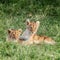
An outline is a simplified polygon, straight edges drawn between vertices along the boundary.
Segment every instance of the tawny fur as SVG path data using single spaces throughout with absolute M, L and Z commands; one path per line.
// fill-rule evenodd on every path
M 8 41 L 12 41 L 12 40 L 16 41 L 20 38 L 19 37 L 22 33 L 22 29 L 14 30 L 16 29 L 8 29 L 8 35 L 6 40 Z
M 34 32 L 33 33 L 29 39 L 30 42 L 31 40 L 32 44 L 35 43 L 36 44 L 40 44 L 42 42 L 53 45 L 55 44 L 55 42 L 52 38 L 45 36 L 40 36 L 36 34 L 36 33 L 38 29 L 40 24 L 39 25 L 39 21 L 33 22 L 28 21 L 27 24 L 28 22 L 27 26 L 29 27 L 26 28 L 30 28 L 28 29 L 32 31 L 30 32 Z

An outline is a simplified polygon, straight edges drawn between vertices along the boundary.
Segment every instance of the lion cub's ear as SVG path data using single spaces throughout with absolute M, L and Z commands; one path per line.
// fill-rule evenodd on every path
M 40 21 L 36 21 L 36 24 L 40 24 Z
M 8 29 L 8 33 L 11 33 L 11 29 Z
M 22 33 L 22 29 L 18 29 L 18 31 Z
M 40 21 L 36 21 L 37 28 L 38 27 L 40 26 Z
M 26 25 L 29 25 L 30 24 L 30 20 L 28 18 L 26 21 Z

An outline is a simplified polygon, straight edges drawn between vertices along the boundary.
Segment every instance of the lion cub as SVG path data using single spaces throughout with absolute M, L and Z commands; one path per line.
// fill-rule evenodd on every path
M 40 44 L 42 42 L 53 45 L 54 43 L 55 45 L 55 41 L 51 38 L 46 36 L 40 36 L 36 34 L 37 31 L 38 30 L 37 26 L 39 26 L 39 20 L 36 26 L 36 22 L 38 21 L 34 22 L 27 21 L 27 25 L 28 27 L 27 28 L 33 33 L 30 40 L 31 41 L 36 44 Z M 35 33 L 34 34 L 34 32 L 35 32 Z M 36 30 L 36 29 L 37 29 L 37 30 Z
M 17 41 L 18 40 L 20 35 L 21 35 L 22 31 L 22 29 L 14 30 L 16 29 L 8 29 L 8 35 L 7 40 L 10 41 Z

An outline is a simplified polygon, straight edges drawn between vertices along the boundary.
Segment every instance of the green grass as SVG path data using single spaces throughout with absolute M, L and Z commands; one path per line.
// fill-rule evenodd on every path
M 12 60 L 29 60 L 27 59 L 32 60 L 45 60 L 43 59 L 48 60 L 59 60 L 60 59 L 60 55 L 59 52 L 60 54 L 59 44 L 58 44 L 54 46 L 42 44 L 43 45 L 34 45 L 26 46 L 22 46 L 19 44 L 11 42 L 11 43 L 4 42 L 4 44 L 1 43 L 0 46 L 1 44 L 0 49 L 0 59 L 3 60 L 7 60 L 5 59 Z
M 41 24 L 37 33 L 41 35 L 45 35 L 51 37 L 52 38 L 57 42 L 56 45 L 51 46 L 51 45 L 44 44 L 38 45 L 23 46 L 20 45 L 20 44 L 12 42 L 8 43 L 10 42 L 6 42 L 7 30 L 11 28 L 17 29 L 22 28 L 24 32 L 25 28 L 25 20 L 27 19 L 26 14 L 24 17 L 24 15 L 12 17 L 5 17 L 0 19 L 0 25 L 1 23 L 0 30 L 0 60 L 60 60 L 60 23 L 59 18 L 55 17 L 46 17 L 48 16 L 41 18 L 40 15 L 36 15 L 38 14 L 34 15 L 30 18 L 31 21 L 35 21 L 38 20 L 42 23 Z
M 1 1 L 0 2 L 0 60 L 60 60 L 60 6 L 58 1 L 60 0 L 55 0 L 57 1 L 53 0 L 49 1 L 47 0 L 43 1 L 45 0 L 37 0 L 39 1 L 33 0 L 29 2 L 29 0 L 22 0 L 16 1 L 18 0 L 13 1 L 15 0 L 10 0 L 8 1 L 6 0 L 4 4 L 4 0 L 3 0 Z M 16 29 L 22 28 L 24 32 L 25 28 L 25 22 L 28 17 L 31 21 L 38 21 L 39 19 L 40 23 L 40 26 L 38 30 L 37 34 L 41 35 L 45 35 L 50 37 L 54 39 L 56 42 L 56 44 L 52 46 L 53 45 L 49 45 L 42 43 L 44 44 L 37 45 L 33 44 L 35 45 L 25 46 L 23 46 L 17 43 L 11 42 L 6 42 L 7 32 L 7 30 L 11 28 Z M 30 12 L 32 15 L 33 16 L 29 16 Z

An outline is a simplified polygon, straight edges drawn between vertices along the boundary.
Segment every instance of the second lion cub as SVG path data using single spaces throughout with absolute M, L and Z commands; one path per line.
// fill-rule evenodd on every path
M 51 38 L 46 36 L 40 36 L 36 34 L 37 31 L 36 30 L 37 28 L 35 27 L 39 26 L 39 20 L 36 26 L 36 22 L 38 21 L 34 22 L 27 21 L 27 25 L 28 27 L 27 28 L 33 33 L 29 39 L 31 39 L 28 41 L 34 42 L 32 43 L 38 44 L 42 42 L 53 45 L 54 43 L 55 45 L 55 41 Z M 35 35 L 34 33 L 35 31 Z

